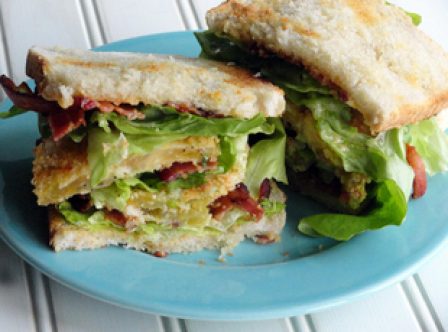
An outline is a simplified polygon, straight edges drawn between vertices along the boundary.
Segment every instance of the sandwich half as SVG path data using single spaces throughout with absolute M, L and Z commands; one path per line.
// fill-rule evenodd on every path
M 24 83 L 18 86 L 5 76 L 1 76 L 1 84 L 15 106 L 1 117 L 13 116 L 29 110 L 39 113 L 39 126 L 42 137 L 35 149 L 32 181 L 38 204 L 49 208 L 50 245 L 57 251 L 68 249 L 90 249 L 112 245 L 121 245 L 161 256 L 174 252 L 190 252 L 205 249 L 221 249 L 223 253 L 228 252 L 247 236 L 260 243 L 277 242 L 285 222 L 285 197 L 273 180 L 287 182 L 283 163 L 286 137 L 279 117 L 286 107 L 283 92 L 272 84 L 256 79 L 247 71 L 207 60 L 149 54 L 107 53 L 67 49 L 33 47 L 29 52 L 26 65 L 27 75 L 35 80 L 36 88 L 34 92 Z M 249 146 L 249 135 L 254 135 Z
M 290 183 L 299 191 L 324 203 L 340 213 L 305 217 L 299 224 L 299 229 L 306 234 L 327 236 L 340 240 L 347 240 L 359 233 L 393 224 L 399 225 L 405 217 L 408 197 L 419 198 L 425 193 L 427 183 L 426 175 L 448 170 L 448 148 L 446 136 L 438 127 L 433 117 L 448 105 L 448 57 L 444 50 L 414 25 L 420 21 L 418 16 L 381 0 L 292 0 L 229 0 L 207 12 L 208 31 L 195 34 L 202 48 L 202 57 L 237 64 L 274 83 L 285 91 L 287 105 L 284 121 L 288 136 L 286 158 Z

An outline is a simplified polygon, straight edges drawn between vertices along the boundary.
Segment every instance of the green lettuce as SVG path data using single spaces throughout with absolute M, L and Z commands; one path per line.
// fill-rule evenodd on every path
M 15 116 L 20 115 L 28 111 L 29 110 L 23 109 L 21 108 L 16 106 L 12 106 L 8 111 L 4 112 L 0 112 L 0 119 L 5 119 L 10 118 Z
M 126 135 L 121 132 L 114 130 L 107 132 L 100 128 L 96 127 L 91 127 L 88 132 L 88 160 L 91 177 L 90 182 L 92 188 L 96 188 L 102 181 L 110 176 L 109 172 L 113 172 L 113 166 L 132 155 L 148 153 L 155 149 L 159 145 L 168 143 L 184 137 L 181 135 L 162 135 L 158 136 L 132 135 Z
M 319 214 L 303 218 L 300 222 L 298 227 L 301 232 L 312 237 L 318 235 L 332 238 L 341 241 L 346 241 L 350 239 L 354 236 L 369 230 L 373 230 L 382 228 L 388 225 L 401 225 L 406 215 L 407 209 L 407 200 L 400 189 L 393 180 L 386 180 L 385 181 L 377 183 L 374 189 L 370 191 L 370 201 L 368 206 L 362 214 L 358 215 L 332 214 Z
M 133 188 L 138 188 L 142 190 L 148 191 L 148 192 L 153 190 L 143 181 L 137 178 L 132 178 L 130 179 L 120 179 L 115 181 L 110 185 L 106 187 L 92 190 L 90 194 L 94 204 L 96 208 L 100 209 L 106 206 L 110 209 L 116 209 L 123 212 L 131 195 Z
M 260 204 L 264 211 L 265 215 L 269 217 L 274 215 L 280 213 L 285 210 L 286 204 L 278 201 L 272 201 L 267 199 L 263 199 Z
M 238 147 L 241 143 L 246 144 L 247 136 L 241 136 L 239 137 L 220 137 L 220 154 L 218 158 L 218 166 L 216 170 L 209 170 L 202 173 L 198 172 L 190 174 L 186 177 L 167 182 L 160 180 L 159 176 L 155 173 L 145 173 L 133 178 L 116 180 L 110 185 L 106 187 L 94 188 L 91 193 L 92 198 L 96 207 L 101 208 L 104 206 L 122 211 L 124 210 L 134 188 L 149 191 L 158 191 L 162 190 L 171 191 L 178 189 L 191 189 L 203 185 L 206 181 L 207 174 L 219 174 L 227 172 L 235 163 L 238 152 Z M 108 133 L 96 127 L 99 136 L 103 136 L 100 144 L 106 144 L 107 153 L 104 154 L 105 158 L 93 159 L 92 164 L 101 163 L 101 167 L 94 167 L 94 170 L 107 170 L 109 165 L 114 163 L 124 158 L 123 151 L 129 150 L 128 145 L 134 143 L 127 141 L 119 142 L 125 138 L 124 133 L 119 133 L 112 129 Z M 100 149 L 98 141 L 92 140 L 90 147 L 95 150 L 90 156 L 102 155 L 96 153 Z M 93 176 L 105 177 L 103 173 L 99 174 L 93 173 Z M 205 157 L 203 161 L 205 167 L 208 161 Z M 156 145 L 160 143 L 157 140 L 153 143 Z
M 106 124 L 112 124 L 120 131 L 125 134 L 152 136 L 176 135 L 191 136 L 228 136 L 232 137 L 262 132 L 268 134 L 274 132 L 274 127 L 266 122 L 266 119 L 260 114 L 250 119 L 244 119 L 228 117 L 222 118 L 204 117 L 184 112 L 179 112 L 173 108 L 160 106 L 143 106 L 139 110 L 146 115 L 144 120 L 130 120 L 114 112 L 109 113 L 95 112 L 90 121 L 99 123 L 100 127 L 107 128 Z
M 91 230 L 100 230 L 106 228 L 122 229 L 122 228 L 106 218 L 103 211 L 98 211 L 83 213 L 77 211 L 73 208 L 69 202 L 66 201 L 61 203 L 57 207 L 58 211 L 62 214 L 66 221 L 71 224 L 87 228 Z
M 349 123 L 351 116 L 349 107 L 335 98 L 324 95 L 300 95 L 295 92 L 287 91 L 288 98 L 296 105 L 307 107 L 312 113 L 321 138 L 341 160 L 345 171 L 366 174 L 375 181 L 379 182 L 388 179 L 394 180 L 402 190 L 407 198 L 411 193 L 414 174 L 406 159 L 405 150 L 404 129 L 394 129 L 382 134 L 375 138 L 360 132 Z
M 275 126 L 275 132 L 268 137 L 264 138 L 253 145 L 250 150 L 247 165 L 245 176 L 245 183 L 252 194 L 258 193 L 261 182 L 266 178 L 276 180 L 283 183 L 287 183 L 287 180 L 285 168 L 285 153 L 286 135 L 281 120 L 277 118 L 270 118 L 268 121 Z
M 448 137 L 440 128 L 435 119 L 429 119 L 418 123 L 408 127 L 405 134 L 410 145 L 414 146 L 419 154 L 422 158 L 425 164 L 426 171 L 431 175 L 448 170 Z
M 219 136 L 221 152 L 219 163 L 225 173 L 233 165 L 235 158 L 235 152 L 233 146 L 233 140 L 252 133 L 263 133 L 268 135 L 273 133 L 276 125 L 269 123 L 260 115 L 250 119 L 222 118 L 207 118 L 186 113 L 181 113 L 170 107 L 145 106 L 140 109 L 146 116 L 144 120 L 130 120 L 115 113 L 105 113 L 95 112 L 89 120 L 98 126 L 90 126 L 88 132 L 88 158 L 91 175 L 91 185 L 94 189 L 105 179 L 109 177 L 109 172 L 113 171 L 113 165 L 118 163 L 132 155 L 140 155 L 149 153 L 160 145 L 191 136 Z
M 201 173 L 197 172 L 190 174 L 184 178 L 179 178 L 175 180 L 167 182 L 160 179 L 157 174 L 153 173 L 144 173 L 141 175 L 141 179 L 147 186 L 156 190 L 166 190 L 170 191 L 178 189 L 189 189 L 203 185 L 206 181 L 206 177 L 209 172 L 205 172 Z

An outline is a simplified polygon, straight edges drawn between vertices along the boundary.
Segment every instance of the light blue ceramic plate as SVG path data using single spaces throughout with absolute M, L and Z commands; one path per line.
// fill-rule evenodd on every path
M 425 197 L 410 204 L 408 217 L 402 227 L 392 227 L 360 236 L 347 243 L 338 243 L 322 239 L 309 239 L 298 234 L 295 229 L 299 217 L 324 210 L 319 205 L 288 191 L 288 221 L 281 243 L 264 246 L 246 242 L 238 247 L 225 263 L 217 262 L 218 252 L 205 252 L 188 255 L 171 255 L 163 259 L 146 254 L 120 248 L 110 248 L 93 251 L 53 253 L 48 246 L 46 211 L 36 206 L 30 183 L 31 173 L 32 149 L 38 135 L 34 113 L 0 122 L 0 232 L 4 240 L 22 257 L 32 265 L 53 279 L 93 297 L 126 307 L 158 314 L 197 319 L 244 320 L 273 318 L 307 313 L 352 300 L 361 295 L 372 292 L 403 279 L 447 242 L 448 226 L 448 175 L 439 175 L 429 180 L 429 190 Z M 195 57 L 200 51 L 192 33 L 182 32 L 140 37 L 103 46 L 101 51 L 130 51 L 180 54 Z M 6 111 L 11 104 L 7 102 L 1 106 L 0 111 Z

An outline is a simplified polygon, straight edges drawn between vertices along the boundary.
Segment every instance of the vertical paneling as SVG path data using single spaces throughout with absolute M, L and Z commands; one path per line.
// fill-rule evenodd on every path
M 19 0 L 0 0 L 0 6 L 6 38 L 7 49 L 11 55 L 10 60 L 14 79 L 22 81 L 25 77 L 25 60 L 28 49 L 33 45 L 57 45 L 69 47 L 86 48 L 89 46 L 88 37 L 80 15 L 80 8 L 76 0 L 41 0 L 37 1 Z
M 185 324 L 187 328 L 188 332 L 225 332 L 229 331 L 236 332 L 273 332 L 271 331 L 280 332 L 293 332 L 293 330 L 290 321 L 286 319 L 279 319 L 277 320 L 258 321 L 248 322 L 214 322 L 206 321 L 188 320 Z
M 448 247 L 446 247 L 440 254 L 436 256 L 434 260 L 430 261 L 419 273 L 417 280 L 417 284 L 421 289 L 424 296 L 428 303 L 435 320 L 439 327 L 443 326 L 445 330 L 448 330 Z
M 99 24 L 98 13 L 97 13 L 95 5 L 92 0 L 79 0 L 79 5 L 81 9 L 82 17 L 85 28 L 89 38 L 90 46 L 92 47 L 96 47 L 104 44 L 105 40 L 104 32 L 102 30 L 102 25 Z
M 116 40 L 148 34 L 171 31 L 184 30 L 184 24 L 175 0 L 129 0 L 125 1 L 119 0 L 96 0 L 97 7 L 106 39 L 108 42 Z
M 214 7 L 223 2 L 224 1 L 218 0 L 189 0 L 193 5 L 195 9 L 196 16 L 199 22 L 199 25 L 201 29 L 206 29 L 207 27 L 205 20 L 205 17 L 206 11 L 213 7 Z
M 6 42 L 6 35 L 3 26 L 3 20 L 2 16 L 1 7 L 0 8 L 0 73 L 5 74 L 9 74 L 10 70 L 9 62 L 7 58 L 7 53 L 5 45 L 6 45 L 5 40 Z M 4 90 L 0 89 L 0 103 L 6 96 L 6 94 L 2 91 Z
M 161 319 L 154 315 L 146 314 L 124 309 L 98 301 L 71 290 L 57 283 L 50 283 L 51 292 L 53 296 L 53 304 L 57 330 L 61 332 L 76 332 L 81 331 L 85 332 L 114 331 L 131 331 L 136 332 L 141 331 L 162 332 L 163 330 Z
M 411 307 L 404 294 L 399 286 L 393 286 L 369 296 L 368 298 L 359 300 L 311 315 L 312 324 L 317 331 L 322 332 L 372 331 L 405 331 L 409 332 L 422 330 L 413 312 Z
M 190 1 L 188 0 L 176 0 L 176 1 L 178 5 L 179 11 L 182 17 L 184 24 L 186 30 L 197 30 L 199 29 L 198 22 L 195 11 L 194 12 L 194 7 Z
M 17 257 L 6 245 L 1 239 L 0 241 L 0 330 L 11 332 L 34 331 L 35 326 L 31 304 L 22 260 Z

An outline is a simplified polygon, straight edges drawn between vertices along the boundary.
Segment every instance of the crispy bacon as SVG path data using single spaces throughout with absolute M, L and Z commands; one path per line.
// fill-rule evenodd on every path
M 155 251 L 153 254 L 153 256 L 160 258 L 163 258 L 168 256 L 168 253 L 164 251 Z
M 174 162 L 171 166 L 160 171 L 158 175 L 161 180 L 166 182 L 170 182 L 175 180 L 182 176 L 197 172 L 203 170 L 214 169 L 217 165 L 217 161 L 210 161 L 204 166 L 196 165 L 191 162 L 184 162 L 182 163 L 178 162 Z
M 208 206 L 211 213 L 215 219 L 220 219 L 225 212 L 234 207 L 240 208 L 248 212 L 255 217 L 257 221 L 261 219 L 264 212 L 260 205 L 251 197 L 249 192 L 246 186 L 242 182 L 236 186 L 236 188 L 225 196 L 221 196 Z
M 277 239 L 273 236 L 270 236 L 266 234 L 260 234 L 255 236 L 256 242 L 256 243 L 261 244 L 270 244 L 275 242 L 276 240 Z
M 416 199 L 421 197 L 425 194 L 427 187 L 427 180 L 425 167 L 424 163 L 422 159 L 415 148 L 407 143 L 406 148 L 406 158 L 409 164 L 413 170 L 415 175 L 413 185 L 413 191 L 412 198 Z
M 175 162 L 168 168 L 162 170 L 159 174 L 159 178 L 163 181 L 164 181 L 168 182 L 173 181 L 182 176 L 185 175 L 197 172 L 198 168 L 198 166 L 197 166 L 191 162 L 185 162 L 181 163 L 179 162 Z
M 127 219 L 125 215 L 121 212 L 117 210 L 113 209 L 115 210 L 106 210 L 105 213 L 105 217 L 114 223 L 120 226 L 124 226 L 123 227 L 126 225 Z
M 96 107 L 102 112 L 106 113 L 115 112 L 121 115 L 125 116 L 130 120 L 140 119 L 144 119 L 145 115 L 141 112 L 136 109 L 136 107 L 129 105 L 121 105 L 117 106 L 111 102 L 107 102 L 103 101 L 98 102 L 90 101 L 91 104 L 96 103 Z
M 72 131 L 76 129 L 82 125 L 86 126 L 85 115 L 85 111 L 79 106 L 80 102 L 75 100 L 75 103 L 70 107 L 64 110 L 62 109 L 56 112 L 49 113 L 48 117 L 48 121 L 52 134 L 54 140 L 57 141 Z
M 73 208 L 77 211 L 84 213 L 91 209 L 93 207 L 93 203 L 90 197 L 90 195 L 75 195 L 70 198 L 69 201 Z
M 7 95 L 16 106 L 24 109 L 31 110 L 38 112 L 38 113 L 47 114 L 60 108 L 56 102 L 44 100 L 43 98 L 33 93 L 26 83 L 24 82 L 18 86 L 15 85 L 13 81 L 6 76 L 1 74 L 0 79 L 0 84 L 4 90 Z
M 174 108 L 179 112 L 184 113 L 188 113 L 204 117 L 213 118 L 221 118 L 225 117 L 221 114 L 218 114 L 214 112 L 203 110 L 203 109 L 192 106 L 182 103 L 174 103 L 170 102 L 165 105 Z
M 102 112 L 114 112 L 127 117 L 129 120 L 142 119 L 146 116 L 131 105 L 116 105 L 110 102 L 100 101 L 95 101 L 88 98 L 80 97 L 75 97 L 73 105 L 66 109 L 61 108 L 57 102 L 53 101 L 48 101 L 32 91 L 24 81 L 17 87 L 13 81 L 4 75 L 0 75 L 0 83 L 7 95 L 16 106 L 27 110 L 31 110 L 44 115 L 48 117 L 49 124 L 52 131 L 53 140 L 57 141 L 70 132 L 82 125 L 86 125 L 85 116 L 85 112 L 97 108 Z
M 271 191 L 271 185 L 270 180 L 266 178 L 266 179 L 263 180 L 260 186 L 259 193 L 258 201 L 260 202 L 264 199 L 265 199 L 269 198 Z

